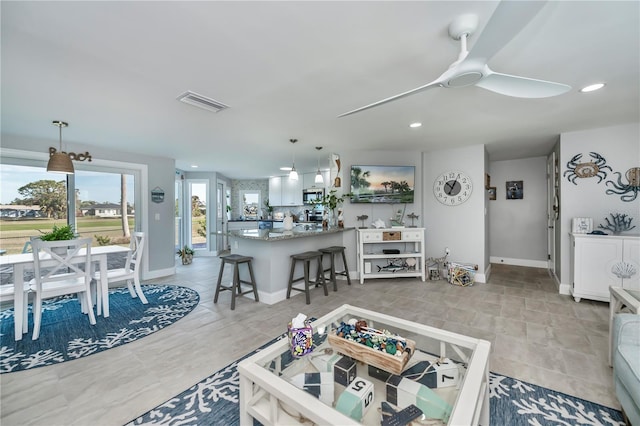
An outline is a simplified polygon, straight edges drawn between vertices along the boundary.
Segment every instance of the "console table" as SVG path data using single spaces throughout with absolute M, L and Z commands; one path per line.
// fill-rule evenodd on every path
M 424 233 L 424 228 L 385 228 L 383 229 L 357 229 L 357 245 L 358 267 L 360 278 L 360 283 L 363 284 L 365 278 L 380 278 L 419 277 L 425 282 Z

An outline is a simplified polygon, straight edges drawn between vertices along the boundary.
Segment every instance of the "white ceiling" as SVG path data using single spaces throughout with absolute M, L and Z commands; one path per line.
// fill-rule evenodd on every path
M 41 140 L 44 152 L 59 136 L 51 120 L 68 120 L 64 141 L 177 159 L 177 167 L 189 170 L 191 164 L 235 178 L 256 178 L 279 174 L 278 166 L 290 165 L 294 152 L 298 171 L 313 171 L 319 158 L 314 146 L 323 146 L 323 154 L 353 150 L 395 150 L 426 151 L 485 143 L 493 161 L 547 154 L 560 133 L 639 121 L 640 111 L 640 2 L 568 1 L 548 3 L 533 21 L 488 62 L 494 71 L 569 84 L 574 88 L 569 93 L 546 99 L 516 99 L 473 87 L 431 90 L 351 116 L 338 118 L 339 114 L 435 80 L 458 57 L 459 43 L 447 37 L 448 24 L 461 13 L 478 13 L 481 31 L 499 2 L 490 1 L 332 2 L 1 2 L 2 135 Z M 206 95 L 232 107 L 216 114 L 176 101 L 176 97 L 187 90 Z M 580 87 L 600 80 L 607 83 L 606 89 L 589 94 L 578 93 Z M 424 124 L 420 129 L 409 129 L 408 124 L 417 120 Z M 300 140 L 294 147 L 288 141 L 291 137 Z M 468 41 L 471 49 L 477 34 Z

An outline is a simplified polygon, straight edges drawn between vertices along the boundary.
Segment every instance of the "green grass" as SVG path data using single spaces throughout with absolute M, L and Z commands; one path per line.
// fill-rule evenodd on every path
M 61 226 L 66 224 L 66 219 L 24 219 L 16 220 L 12 219 L 0 221 L 0 248 L 6 250 L 8 254 L 21 253 L 25 243 L 30 237 L 37 236 L 52 229 L 53 225 Z M 120 244 L 128 244 L 128 241 L 122 241 L 122 228 L 120 218 L 107 218 L 103 219 L 91 217 L 76 218 L 78 232 L 79 230 L 81 237 L 92 237 L 97 246 L 96 235 L 103 237 L 109 237 L 113 243 Z M 134 220 L 130 217 L 129 222 L 130 231 L 133 232 L 134 228 Z

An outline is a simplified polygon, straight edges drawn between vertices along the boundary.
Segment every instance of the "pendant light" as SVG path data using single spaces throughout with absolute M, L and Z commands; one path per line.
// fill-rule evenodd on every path
M 69 174 L 74 174 L 74 167 L 72 163 L 71 159 L 68 154 L 64 153 L 62 150 L 62 127 L 68 127 L 68 123 L 62 121 L 56 120 L 51 123 L 59 128 L 59 151 L 51 155 L 47 167 L 47 171 L 51 172 Z
M 319 169 L 319 158 L 317 158 L 317 165 L 318 163 L 317 172 L 315 178 L 315 183 L 318 184 L 322 184 L 324 183 L 322 175 Z M 315 147 L 317 151 L 319 151 L 323 148 L 321 147 Z
M 289 174 L 289 179 L 292 180 L 298 180 L 298 174 L 295 168 L 295 153 L 293 153 L 293 161 L 292 168 Z M 295 144 L 297 141 L 297 139 L 290 139 L 291 144 Z

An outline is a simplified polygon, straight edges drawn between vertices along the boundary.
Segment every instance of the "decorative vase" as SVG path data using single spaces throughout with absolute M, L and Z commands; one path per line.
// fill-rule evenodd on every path
M 287 213 L 283 221 L 283 229 L 289 231 L 293 229 L 293 218 L 290 213 Z
M 182 256 L 182 264 L 184 265 L 188 265 L 192 263 L 193 255 L 191 254 L 186 254 Z

